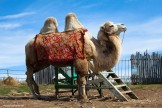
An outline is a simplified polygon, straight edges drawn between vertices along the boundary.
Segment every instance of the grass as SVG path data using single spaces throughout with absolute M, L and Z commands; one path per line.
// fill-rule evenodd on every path
M 0 86 L 4 85 L 3 84 L 3 82 L 0 78 Z
M 8 86 L 3 84 L 3 85 L 0 86 L 0 95 L 5 96 L 11 95 L 11 92 L 14 91 L 17 93 L 19 93 L 19 94 L 24 92 L 29 93 L 29 90 L 26 84 L 22 84 L 19 86 Z
M 44 90 L 43 91 L 50 89 L 48 90 L 53 89 L 54 89 L 54 84 L 47 84 L 49 85 L 45 84 L 40 84 L 42 85 L 39 85 L 40 90 Z
M 14 95 L 15 97 L 15 95 L 24 96 L 24 94 L 26 94 L 30 95 L 31 93 L 29 89 L 29 88 L 26 83 L 22 83 L 18 86 L 10 86 L 4 85 L 2 81 L 0 81 L 0 96 L 10 96 Z M 54 89 L 54 85 L 52 84 L 47 85 L 43 84 L 41 84 L 40 86 L 39 84 L 40 91 L 41 93 L 45 93 L 50 92 L 52 93 Z
M 4 85 L 2 81 L 0 81 L 0 96 L 13 96 L 11 95 L 18 96 L 16 95 L 24 96 L 24 92 L 25 93 L 29 95 L 31 94 L 31 93 L 26 83 L 22 83 L 18 86 L 10 86 Z M 155 88 L 153 89 L 160 88 L 162 89 L 162 84 L 156 84 L 142 85 L 143 84 L 135 85 L 127 84 L 130 88 L 135 90 L 136 89 L 140 89 L 138 90 L 143 89 L 148 89 Z M 50 85 L 43 84 L 39 85 L 39 86 L 41 94 L 46 93 L 54 93 L 54 84 L 48 84 Z

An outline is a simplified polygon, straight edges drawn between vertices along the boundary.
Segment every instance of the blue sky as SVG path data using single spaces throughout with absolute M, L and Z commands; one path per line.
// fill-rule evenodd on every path
M 121 59 L 124 58 L 129 58 L 130 54 L 136 53 L 136 51 L 144 52 L 147 48 L 149 52 L 155 51 L 162 52 L 162 0 L 0 0 L 0 38 L 1 42 L 0 43 L 0 68 L 18 69 L 22 70 L 26 70 L 25 63 L 25 52 L 24 48 L 25 44 L 39 32 L 46 18 L 51 16 L 55 17 L 58 21 L 59 27 L 59 31 L 63 31 L 65 24 L 65 17 L 68 13 L 72 12 L 76 14 L 81 22 L 89 31 L 92 35 L 96 38 L 99 28 L 104 22 L 108 21 L 112 21 L 116 23 L 123 23 L 127 26 L 128 30 L 126 31 L 123 46 L 123 50 Z M 122 39 L 122 33 L 121 36 Z

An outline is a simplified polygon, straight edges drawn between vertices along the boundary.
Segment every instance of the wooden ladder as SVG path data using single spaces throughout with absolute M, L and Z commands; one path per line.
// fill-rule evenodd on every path
M 109 90 L 121 101 L 128 101 L 128 100 L 125 95 L 127 95 L 131 98 L 134 99 L 138 99 L 138 98 L 135 94 L 122 80 L 113 72 L 108 72 L 108 76 L 106 77 L 101 73 L 97 74 L 97 77 L 100 79 L 102 79 L 105 86 L 108 87 Z M 113 83 L 117 82 L 116 83 L 116 84 Z M 111 81 L 113 80 L 114 82 Z M 111 75 L 111 79 L 110 77 Z

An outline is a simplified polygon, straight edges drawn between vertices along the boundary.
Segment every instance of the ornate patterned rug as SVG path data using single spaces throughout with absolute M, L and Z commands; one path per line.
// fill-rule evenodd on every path
M 85 29 L 78 29 L 76 30 L 70 31 L 57 33 L 43 34 L 37 34 L 35 38 L 34 45 L 35 50 L 38 62 L 39 63 L 44 61 L 55 62 L 67 62 L 72 61 L 76 59 L 83 59 L 85 58 L 84 53 L 84 35 L 87 30 Z

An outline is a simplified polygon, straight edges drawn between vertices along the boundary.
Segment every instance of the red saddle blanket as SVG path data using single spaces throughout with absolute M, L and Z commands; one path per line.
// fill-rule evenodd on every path
M 49 61 L 54 63 L 55 62 L 67 62 L 72 61 L 76 59 L 83 59 L 85 58 L 84 53 L 84 35 L 87 30 L 85 29 L 78 29 L 76 30 L 70 31 L 58 33 L 42 34 L 37 34 L 35 38 L 34 45 L 35 50 L 38 62 Z

